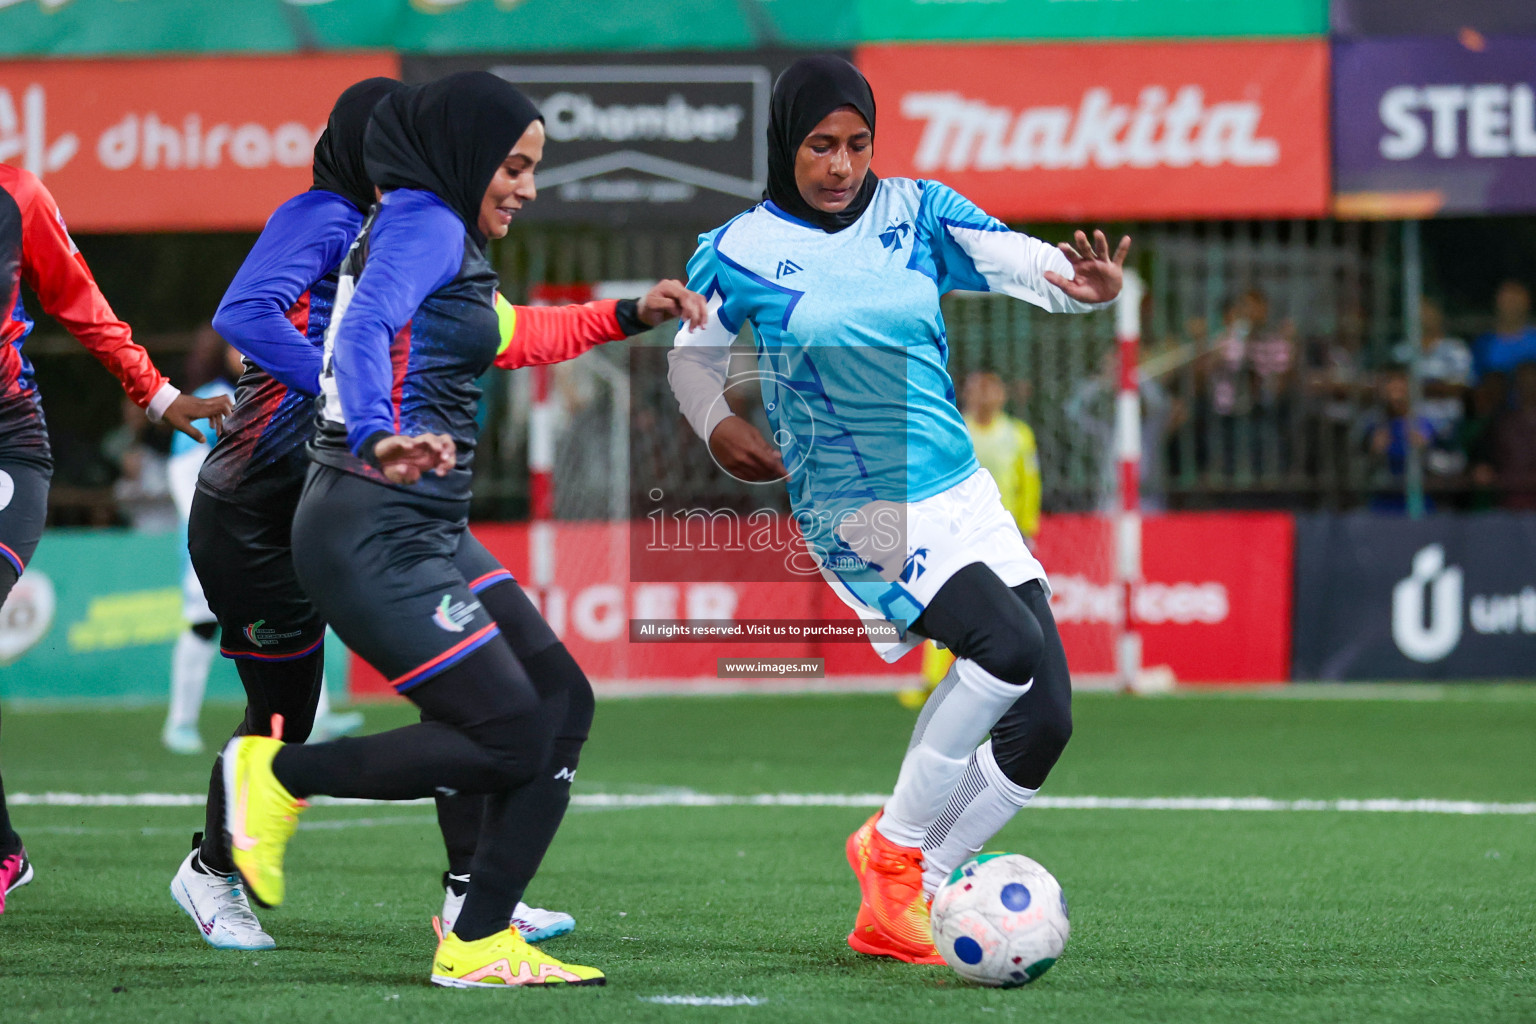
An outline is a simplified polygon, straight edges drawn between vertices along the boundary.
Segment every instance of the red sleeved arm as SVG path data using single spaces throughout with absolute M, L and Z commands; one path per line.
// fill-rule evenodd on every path
M 33 174 L 22 172 L 18 177 L 16 198 L 23 214 L 22 276 L 39 297 L 43 310 L 58 321 L 112 373 L 137 405 L 146 408 L 168 382 L 154 365 L 147 351 L 133 341 L 129 326 L 116 317 L 70 237 L 53 197 Z
M 602 300 L 576 305 L 531 307 L 510 305 L 497 294 L 497 307 L 501 330 L 501 344 L 494 364 L 499 368 L 512 369 L 533 365 L 556 363 L 574 358 L 601 344 L 626 338 L 616 315 L 617 301 Z

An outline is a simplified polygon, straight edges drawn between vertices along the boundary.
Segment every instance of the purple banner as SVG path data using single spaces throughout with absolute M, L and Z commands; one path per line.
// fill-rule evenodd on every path
M 1536 6 L 1529 0 L 1332 0 L 1330 7 L 1331 32 L 1337 37 L 1457 35 L 1468 30 L 1482 34 L 1513 35 L 1536 32 Z
M 1426 217 L 1441 214 L 1522 213 L 1536 211 L 1536 37 L 1478 37 L 1471 47 L 1454 39 L 1389 39 L 1336 43 L 1333 53 L 1333 123 L 1336 207 L 1342 216 Z

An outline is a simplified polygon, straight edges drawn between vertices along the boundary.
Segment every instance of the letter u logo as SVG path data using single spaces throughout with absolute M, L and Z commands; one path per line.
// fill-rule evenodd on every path
M 1393 590 L 1392 611 L 1392 632 L 1395 643 L 1405 656 L 1419 663 L 1437 662 L 1448 656 L 1458 644 L 1462 632 L 1463 572 L 1459 567 L 1445 567 L 1443 546 L 1432 543 L 1414 554 L 1410 576 L 1398 582 Z M 1426 595 L 1429 614 L 1427 624 L 1425 619 Z

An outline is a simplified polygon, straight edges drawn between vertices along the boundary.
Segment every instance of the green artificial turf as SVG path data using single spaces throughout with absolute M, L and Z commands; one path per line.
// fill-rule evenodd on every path
M 208 949 L 166 890 L 201 813 L 195 808 L 12 808 L 39 874 L 0 915 L 0 1022 L 101 1021 L 541 1021 L 1068 1022 L 1536 1022 L 1536 815 L 1027 809 L 993 845 L 1033 855 L 1061 879 L 1073 906 L 1073 938 L 1059 964 L 1034 986 L 1006 992 L 966 987 L 949 970 L 861 958 L 843 944 L 859 901 L 841 841 L 870 812 L 859 808 L 755 806 L 573 809 L 528 899 L 576 914 L 578 931 L 548 944 L 552 953 L 608 971 L 606 989 L 466 993 L 427 986 L 442 857 L 430 806 L 314 807 L 289 850 L 288 903 L 261 916 L 282 948 L 254 955 Z M 1051 795 L 1405 798 L 1515 802 L 1536 800 L 1536 690 L 1424 691 L 1436 700 L 1302 700 L 1224 695 L 1141 699 L 1085 694 L 1076 701 L 1077 734 L 1045 791 Z M 913 718 L 886 696 L 615 700 L 602 703 L 576 793 L 871 793 L 889 790 Z M 160 751 L 157 711 L 6 711 L 1 754 L 9 793 L 193 793 L 206 784 L 208 761 Z M 687 1006 L 647 1001 L 681 995 L 754 998 L 755 1005 Z M 371 729 L 409 721 L 406 708 L 368 708 Z M 205 711 L 205 733 L 232 712 L 216 706 Z

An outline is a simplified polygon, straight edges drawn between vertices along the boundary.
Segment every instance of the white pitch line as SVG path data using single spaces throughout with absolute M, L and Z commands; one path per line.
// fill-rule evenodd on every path
M 206 793 L 181 794 L 171 793 L 87 794 L 67 792 L 46 792 L 39 794 L 12 794 L 6 796 L 7 804 L 14 805 L 53 806 L 66 807 L 176 807 L 203 806 L 206 800 Z M 318 796 L 309 799 L 309 803 L 316 806 L 375 806 L 392 805 L 407 806 L 433 803 L 430 798 L 394 801 Z
M 762 1005 L 766 1000 L 757 997 L 741 996 L 658 995 L 646 997 L 637 997 L 643 1002 L 666 1005 L 707 1006 L 753 1006 Z
M 430 824 L 437 821 L 436 816 L 412 815 L 400 816 L 331 819 L 315 821 L 301 821 L 297 826 L 298 830 L 333 831 L 361 828 Z M 68 826 L 39 826 L 29 824 L 26 830 L 28 834 L 75 835 L 185 835 L 188 830 L 186 826 L 114 827 Z
M 1034 808 L 1058 810 L 1131 810 L 1154 811 L 1402 813 L 1523 816 L 1536 816 L 1536 802 L 1514 803 L 1428 799 L 1307 799 L 1285 800 L 1262 797 L 1144 797 L 1040 796 L 1031 801 Z M 831 807 L 870 808 L 882 806 L 888 797 L 882 794 L 806 794 L 788 793 L 743 795 L 702 793 L 689 790 L 671 790 L 655 793 L 621 794 L 589 793 L 573 795 L 573 806 L 595 810 L 665 807 Z M 126 794 L 85 794 L 65 792 L 50 792 L 38 794 L 20 793 L 7 796 L 12 806 L 95 807 L 201 807 L 205 799 L 203 794 L 142 793 Z M 425 804 L 430 801 L 378 801 L 361 799 L 316 797 L 310 802 L 324 806 L 368 806 Z

